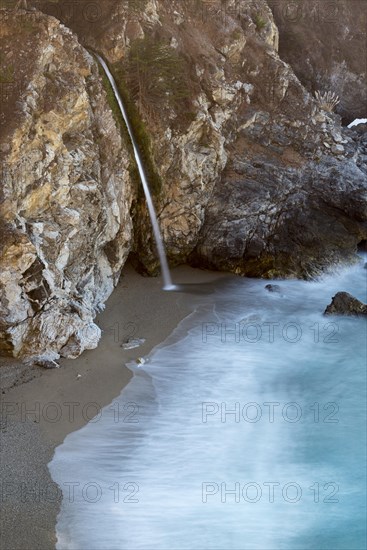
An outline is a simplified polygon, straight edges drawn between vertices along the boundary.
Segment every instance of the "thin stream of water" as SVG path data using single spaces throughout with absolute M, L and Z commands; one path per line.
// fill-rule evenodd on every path
M 104 71 L 111 85 L 129 134 L 133 146 L 134 154 L 142 184 L 145 195 L 153 229 L 154 235 L 159 256 L 164 284 L 164 290 L 175 290 L 175 285 L 173 285 L 166 254 L 153 202 L 141 156 L 135 139 L 133 130 L 124 105 L 113 76 L 104 60 L 98 53 L 93 54 L 96 56 Z

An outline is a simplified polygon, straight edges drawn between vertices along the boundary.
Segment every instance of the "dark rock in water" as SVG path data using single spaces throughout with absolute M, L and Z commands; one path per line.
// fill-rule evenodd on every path
M 280 293 L 281 291 L 281 289 L 279 285 L 268 284 L 264 287 L 270 292 L 275 293 Z
M 364 265 L 364 269 L 367 269 L 367 261 Z
M 326 315 L 336 314 L 343 315 L 362 315 L 367 316 L 367 305 L 355 298 L 350 294 L 346 292 L 338 292 L 333 298 L 331 304 L 327 306 L 327 307 L 324 313 Z

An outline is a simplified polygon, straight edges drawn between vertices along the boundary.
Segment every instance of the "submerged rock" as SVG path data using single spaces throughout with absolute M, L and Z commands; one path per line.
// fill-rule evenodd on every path
M 281 287 L 278 285 L 269 284 L 265 286 L 265 289 L 272 293 L 281 293 Z
M 346 292 L 338 292 L 333 298 L 331 303 L 326 309 L 324 313 L 326 315 L 337 314 L 341 315 L 356 316 L 367 316 L 367 304 L 365 304 Z

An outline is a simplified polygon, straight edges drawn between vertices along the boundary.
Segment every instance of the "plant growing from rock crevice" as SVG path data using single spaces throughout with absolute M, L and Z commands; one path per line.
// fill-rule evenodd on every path
M 260 14 L 256 14 L 254 20 L 254 22 L 258 31 L 261 31 L 266 25 L 266 21 Z
M 340 100 L 336 93 L 331 91 L 325 92 L 315 91 L 315 97 L 317 102 L 320 108 L 325 111 L 332 113 L 340 102 Z
M 161 191 L 162 185 L 161 179 L 156 169 L 154 161 L 152 157 L 152 148 L 150 138 L 143 120 L 135 105 L 126 82 L 126 74 L 121 65 L 118 63 L 110 67 L 126 109 L 143 162 L 151 190 L 154 195 L 158 195 Z M 122 136 L 129 151 L 131 161 L 129 167 L 130 176 L 138 191 L 138 195 L 142 197 L 142 191 L 139 174 L 134 157 L 133 147 L 131 142 L 130 137 L 112 88 L 108 79 L 101 68 L 99 68 L 106 92 L 109 105 L 116 121 L 120 127 Z
M 129 88 L 141 114 L 152 120 L 160 116 L 162 110 L 170 109 L 177 114 L 184 116 L 190 111 L 190 100 L 192 95 L 190 87 L 191 81 L 188 64 L 179 51 L 163 41 L 147 36 L 145 38 L 134 41 L 130 50 L 126 72 Z

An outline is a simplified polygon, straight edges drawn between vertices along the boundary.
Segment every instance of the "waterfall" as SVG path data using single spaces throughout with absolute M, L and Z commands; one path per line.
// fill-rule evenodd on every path
M 155 210 L 147 179 L 144 167 L 136 141 L 134 137 L 133 130 L 124 105 L 113 76 L 103 58 L 96 53 L 94 54 L 100 63 L 111 85 L 129 134 L 133 146 L 134 154 L 146 199 L 152 225 L 160 262 L 164 284 L 163 289 L 166 290 L 175 290 L 175 285 L 173 285 L 170 273 L 165 250 L 160 230 Z

